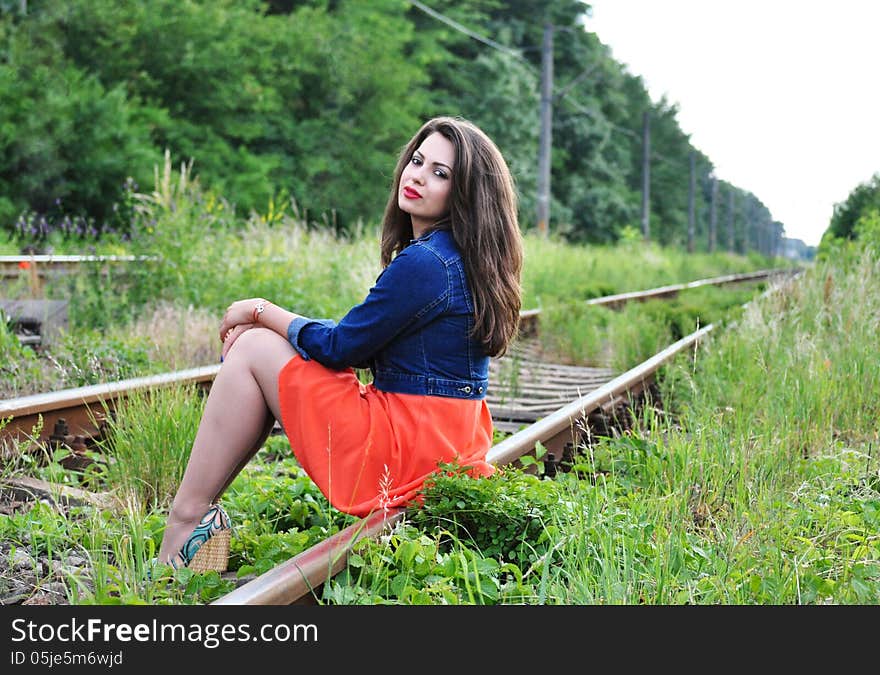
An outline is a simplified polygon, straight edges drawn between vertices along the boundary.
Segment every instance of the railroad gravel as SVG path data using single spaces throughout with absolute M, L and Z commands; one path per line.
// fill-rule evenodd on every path
M 53 557 L 43 554 L 33 557 L 30 542 L 26 540 L 14 543 L 7 541 L 0 542 L 0 605 L 69 605 L 67 579 L 74 578 L 88 589 L 92 590 L 90 564 L 86 558 L 71 552 L 53 552 Z M 31 508 L 33 502 L 14 499 L 5 494 L 0 504 L 0 514 L 9 515 L 26 511 Z

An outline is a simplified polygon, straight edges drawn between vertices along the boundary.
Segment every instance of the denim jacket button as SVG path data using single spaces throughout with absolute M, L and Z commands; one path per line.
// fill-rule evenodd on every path
M 466 393 L 470 393 L 471 391 L 471 387 L 468 385 L 461 389 Z
M 478 388 L 478 393 L 482 393 L 483 392 L 483 388 L 482 386 Z

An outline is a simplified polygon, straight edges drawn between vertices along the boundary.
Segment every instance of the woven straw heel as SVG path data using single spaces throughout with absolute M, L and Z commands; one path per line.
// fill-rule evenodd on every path
M 195 572 L 212 571 L 223 572 L 227 571 L 230 547 L 231 529 L 225 529 L 216 533 L 200 546 L 187 567 Z
M 222 572 L 227 570 L 231 533 L 231 526 L 228 516 L 220 504 L 213 504 L 205 514 L 182 547 L 170 562 L 174 568 L 187 567 L 197 572 L 212 570 Z

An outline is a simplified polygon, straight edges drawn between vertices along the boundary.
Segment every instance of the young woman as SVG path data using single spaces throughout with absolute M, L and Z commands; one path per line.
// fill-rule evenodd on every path
M 401 152 L 383 220 L 381 243 L 382 272 L 362 303 L 352 308 L 339 322 L 304 317 L 257 297 L 231 303 L 220 325 L 223 364 L 211 388 L 185 473 L 171 506 L 158 561 L 197 570 L 226 569 L 230 523 L 218 499 L 268 436 L 277 418 L 281 422 L 297 460 L 337 510 L 358 516 L 411 502 L 439 462 L 469 466 L 474 475 L 490 475 L 495 469 L 484 461 L 492 440 L 492 420 L 486 403 L 489 357 L 502 355 L 517 332 L 521 299 L 522 244 L 514 185 L 507 165 L 495 144 L 475 125 L 459 118 L 439 117 L 426 122 Z M 360 384 L 353 367 L 372 370 L 372 384 Z

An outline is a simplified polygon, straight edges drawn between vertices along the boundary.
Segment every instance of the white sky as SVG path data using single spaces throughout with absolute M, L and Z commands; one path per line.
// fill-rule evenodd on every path
M 843 201 L 851 190 L 880 171 L 880 0 L 592 0 L 592 16 L 584 26 L 610 48 L 614 59 L 626 65 L 629 72 L 642 77 L 654 102 L 664 95 L 679 107 L 678 122 L 692 143 L 714 163 L 718 177 L 754 194 L 785 227 L 785 236 L 816 246 L 827 227 L 835 203 Z

